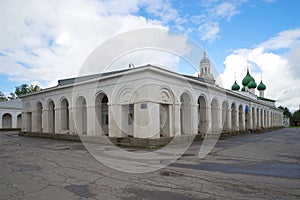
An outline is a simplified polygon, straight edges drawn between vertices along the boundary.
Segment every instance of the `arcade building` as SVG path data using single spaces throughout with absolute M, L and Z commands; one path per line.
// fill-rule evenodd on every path
M 137 67 L 68 79 L 59 80 L 57 86 L 44 89 L 40 91 L 22 96 L 22 132 L 58 133 L 88 135 L 102 135 L 112 137 L 157 138 L 194 134 L 202 134 L 227 132 L 252 131 L 283 126 L 283 111 L 275 107 L 275 101 L 265 97 L 264 92 L 266 88 L 262 81 L 257 85 L 254 79 L 250 74 L 248 69 L 242 83 L 242 90 L 235 80 L 230 91 L 217 86 L 211 71 L 211 64 L 204 51 L 200 66 L 198 77 L 180 74 L 151 65 Z M 259 96 L 254 95 L 256 88 L 259 92 Z

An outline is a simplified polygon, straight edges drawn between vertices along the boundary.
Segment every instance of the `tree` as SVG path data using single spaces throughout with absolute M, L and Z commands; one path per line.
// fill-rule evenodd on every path
M 28 86 L 27 84 L 23 84 L 21 85 L 16 87 L 15 92 L 16 96 L 18 96 L 18 97 L 22 95 L 28 94 L 34 92 L 36 92 L 42 89 L 37 85 L 32 85 Z
M 298 120 L 296 121 L 300 120 L 300 111 L 298 111 L 300 110 L 296 111 L 293 113 L 292 120 Z
M 0 91 L 0 102 L 7 101 L 8 100 L 4 93 Z
M 287 107 L 280 106 L 277 108 L 284 110 L 283 113 L 283 114 L 289 118 L 292 118 L 292 114 Z

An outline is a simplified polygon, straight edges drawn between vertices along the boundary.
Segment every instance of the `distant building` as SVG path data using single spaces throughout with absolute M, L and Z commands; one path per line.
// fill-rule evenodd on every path
M 285 115 L 284 114 L 283 121 L 283 126 L 285 127 L 289 127 L 290 125 L 290 118 Z
M 210 70 L 210 62 L 205 53 L 200 63 L 200 68 L 198 77 L 175 73 L 155 66 L 149 65 L 87 76 L 75 78 L 59 80 L 57 86 L 22 96 L 23 118 L 22 132 L 64 133 L 90 135 L 103 135 L 114 137 L 157 138 L 191 134 L 203 134 L 218 132 L 235 132 L 249 130 L 256 130 L 283 126 L 283 111 L 275 107 L 275 101 L 264 97 L 263 91 L 267 88 L 262 83 L 257 87 L 260 92 L 260 97 L 255 96 L 254 91 L 256 87 L 255 81 L 248 72 L 243 83 L 242 92 L 236 82 L 231 90 L 223 89 L 216 85 Z
M 1 115 L 0 122 L 0 129 L 13 129 L 17 128 L 21 129 L 22 121 L 22 113 L 21 115 L 22 109 L 22 103 L 21 99 L 14 99 L 12 100 L 0 102 L 0 117 Z

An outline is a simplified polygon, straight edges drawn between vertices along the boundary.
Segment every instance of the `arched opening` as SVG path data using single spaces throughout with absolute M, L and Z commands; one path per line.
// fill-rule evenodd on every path
M 200 96 L 198 99 L 198 133 L 203 134 L 201 135 L 205 135 L 207 132 L 207 104 L 206 100 L 204 96 Z
M 77 99 L 76 104 L 76 125 L 78 134 L 86 135 L 87 133 L 87 116 L 86 101 L 84 97 L 81 96 Z
M 227 132 L 229 129 L 229 122 L 228 111 L 228 107 L 229 107 L 227 102 L 225 100 L 222 104 L 222 128 L 223 126 L 222 131 Z
M 183 93 L 180 97 L 181 104 L 180 109 L 180 119 L 181 133 L 182 135 L 187 134 L 191 134 L 191 126 L 192 128 L 191 119 L 191 100 L 190 96 L 186 93 Z
M 42 113 L 43 107 L 41 103 L 42 102 L 38 102 L 36 106 L 36 130 L 34 131 L 38 132 L 42 132 Z
M 245 108 L 245 129 L 247 130 L 251 129 L 250 124 L 250 116 L 251 118 L 250 113 L 250 109 L 248 105 L 246 105 Z
M 69 104 L 67 100 L 68 99 L 63 99 L 61 102 L 61 129 L 62 131 L 69 130 Z
M 97 120 L 99 126 L 98 126 L 100 130 L 100 134 L 108 136 L 109 134 L 109 122 L 108 105 L 108 98 L 106 94 L 102 93 L 101 93 L 96 96 L 95 103 L 96 106 L 95 109 Z M 127 110 L 129 109 L 128 107 Z
M 238 125 L 237 112 L 237 108 L 235 104 L 236 103 L 232 103 L 231 108 L 231 126 L 233 131 L 238 131 Z
M 48 132 L 50 133 L 54 133 L 55 131 L 55 105 L 53 101 L 52 100 L 48 102 Z
M 239 131 L 241 131 L 245 130 L 244 123 L 243 115 L 244 115 L 243 107 L 241 104 L 239 107 Z
M 172 91 L 168 88 L 165 87 L 160 89 L 159 102 L 159 113 L 160 133 L 160 137 L 170 137 L 172 134 L 173 126 L 172 119 L 172 113 L 174 112 L 173 108 L 174 109 L 173 105 L 174 103 L 174 97 Z
M 2 119 L 2 128 L 12 128 L 12 115 L 8 113 L 4 113 L 6 114 L 3 114 Z
M 250 127 L 250 129 L 255 130 L 256 128 L 256 122 L 257 124 L 256 119 L 256 114 L 255 109 L 256 108 L 252 107 L 252 127 Z
M 220 125 L 219 127 L 220 121 L 218 115 L 219 114 L 218 103 L 216 99 L 213 99 L 211 103 L 211 122 L 212 132 L 216 132 L 220 131 Z
M 17 117 L 17 128 L 20 129 L 22 128 L 22 114 L 18 114 Z

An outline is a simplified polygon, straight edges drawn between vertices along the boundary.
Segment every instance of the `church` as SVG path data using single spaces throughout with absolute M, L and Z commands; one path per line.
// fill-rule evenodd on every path
M 242 90 L 235 80 L 230 91 L 215 84 L 215 79 L 211 72 L 211 63 L 205 52 L 200 62 L 198 77 L 176 73 L 153 65 L 135 67 L 131 66 L 127 69 L 59 80 L 57 86 L 44 89 L 40 91 L 22 96 L 22 132 L 58 133 L 96 136 L 98 135 L 121 138 L 127 137 L 140 138 L 170 138 L 175 136 L 199 134 L 203 136 L 209 133 L 216 133 L 253 131 L 283 126 L 283 111 L 275 107 L 275 101 L 265 97 L 263 92 L 267 89 L 262 80 L 258 86 L 248 70 L 246 75 L 242 82 Z M 256 88 L 259 92 L 259 96 L 254 95 Z

